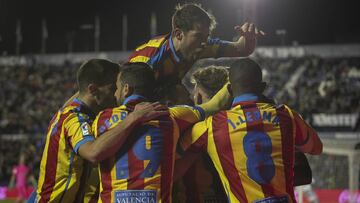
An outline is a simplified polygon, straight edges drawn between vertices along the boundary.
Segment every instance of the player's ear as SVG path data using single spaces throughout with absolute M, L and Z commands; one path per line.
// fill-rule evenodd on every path
M 231 96 L 233 97 L 234 95 L 233 96 L 233 92 L 232 88 L 231 83 L 228 83 L 227 85 L 227 89 Z
M 199 92 L 196 92 L 194 95 L 194 103 L 197 105 L 199 105 L 203 103 L 202 96 Z
M 182 40 L 183 36 L 183 31 L 181 29 L 177 28 L 176 27 L 173 31 L 173 34 L 177 40 Z
M 127 97 L 133 94 L 134 92 L 134 88 L 129 85 L 130 84 L 124 84 L 123 90 L 123 94 L 126 98 Z
M 96 84 L 90 83 L 87 87 L 88 92 L 93 96 L 96 96 L 98 93 L 98 88 Z

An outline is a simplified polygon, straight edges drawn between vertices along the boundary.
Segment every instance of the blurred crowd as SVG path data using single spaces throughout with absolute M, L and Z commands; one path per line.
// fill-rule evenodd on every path
M 312 113 L 327 113 L 331 114 L 338 113 L 349 113 L 360 112 L 360 58 L 323 59 L 315 57 L 307 57 L 307 58 L 276 60 L 261 59 L 259 61 L 266 70 L 266 79 L 270 84 L 267 90 L 268 95 L 275 98 L 280 103 L 286 103 L 301 113 L 305 117 L 309 118 Z
M 65 100 L 75 93 L 76 86 L 75 75 L 78 64 L 65 63 L 63 66 L 52 66 L 41 64 L 35 64 L 27 66 L 0 66 L 0 148 L 0 185 L 7 185 L 11 175 L 12 169 L 18 162 L 20 153 L 25 153 L 28 166 L 33 169 L 33 173 L 36 177 L 38 173 L 39 162 L 42 149 L 42 139 L 52 116 L 63 104 Z
M 27 66 L 0 67 L 0 104 L 1 108 L 0 115 L 0 129 L 3 134 L 16 134 L 20 133 L 33 134 L 41 134 L 46 130 L 49 120 L 58 108 L 63 104 L 65 99 L 75 93 L 75 78 L 76 64 L 66 64 L 60 67 L 56 66 L 41 65 L 37 65 Z
M 17 162 L 20 152 L 25 152 L 30 158 L 28 164 L 34 169 L 33 174 L 37 176 L 38 164 L 42 149 L 42 141 L 51 117 L 76 90 L 76 70 L 79 64 L 65 63 L 61 66 L 35 64 L 27 66 L 0 66 L 0 175 L 0 185 L 6 185 L 11 175 L 11 169 Z M 323 59 L 316 57 L 277 59 L 260 58 L 256 59 L 264 69 L 264 78 L 268 85 L 266 92 L 267 96 L 273 98 L 279 103 L 285 103 L 298 111 L 306 118 L 310 118 L 312 113 L 349 113 L 360 112 L 360 58 Z M 17 134 L 24 134 L 28 137 L 22 141 L 8 138 Z M 317 185 L 323 188 L 328 188 L 329 181 L 318 181 Z M 227 65 L 227 61 L 217 61 L 218 65 Z M 206 62 L 196 64 L 205 67 Z M 347 183 L 338 183 L 342 186 Z

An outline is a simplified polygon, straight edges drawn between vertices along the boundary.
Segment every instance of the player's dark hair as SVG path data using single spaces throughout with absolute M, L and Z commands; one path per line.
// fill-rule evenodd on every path
M 86 91 L 87 88 L 89 84 L 95 84 L 99 86 L 107 85 L 108 84 L 115 83 L 117 75 L 120 69 L 120 65 L 104 59 L 92 59 L 88 61 L 87 61 L 81 65 L 77 72 L 77 83 L 79 88 L 80 94 Z
M 136 63 L 130 63 L 124 64 L 123 68 L 121 71 L 120 76 L 120 80 L 122 84 L 127 84 L 134 89 L 134 93 L 137 94 L 147 97 L 148 99 L 152 99 L 153 97 L 155 85 L 155 79 L 154 72 L 151 67 L 147 64 L 145 63 L 138 62 Z
M 260 66 L 254 61 L 249 58 L 245 58 L 243 59 L 239 59 L 230 65 L 229 74 L 229 78 L 234 95 L 241 93 L 251 92 L 252 93 L 261 94 L 263 90 L 265 85 L 266 84 L 262 82 L 262 72 Z
M 202 89 L 204 91 L 210 96 L 208 97 L 213 97 L 225 84 L 228 80 L 228 71 L 225 67 L 215 66 L 209 66 L 209 67 L 198 69 L 198 70 L 194 72 L 192 76 L 194 80 Z
M 214 16 L 213 15 L 202 8 L 201 5 L 192 3 L 185 3 L 187 4 L 180 5 L 180 4 L 175 7 L 175 12 L 172 17 L 172 29 L 178 28 L 186 32 L 193 29 L 196 23 L 197 24 L 208 25 L 211 32 L 216 26 L 216 20 Z

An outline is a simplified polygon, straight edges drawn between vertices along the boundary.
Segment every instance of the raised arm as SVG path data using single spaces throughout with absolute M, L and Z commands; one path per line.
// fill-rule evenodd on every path
M 205 58 L 233 57 L 246 57 L 253 53 L 255 49 L 256 45 L 257 37 L 261 37 L 265 35 L 265 33 L 257 28 L 256 28 L 254 24 L 250 23 L 246 23 L 241 26 L 235 26 L 234 29 L 238 32 L 240 36 L 237 41 L 228 41 L 215 38 L 215 39 L 210 38 L 207 43 L 204 47 L 203 51 L 199 54 L 198 59 Z
M 232 100 L 232 97 L 230 93 L 229 88 L 230 83 L 226 83 L 211 99 L 211 100 L 207 102 L 200 105 L 198 106 L 201 107 L 205 112 L 205 117 L 212 115 L 218 112 L 219 111 L 227 109 L 229 107 Z
M 260 37 L 265 35 L 265 33 L 257 28 L 253 23 L 249 23 L 247 22 L 241 26 L 235 26 L 235 30 L 239 33 L 240 37 L 237 41 L 233 42 L 230 42 L 224 47 L 223 54 L 224 57 L 240 57 L 249 56 L 255 50 L 256 44 L 256 37 Z

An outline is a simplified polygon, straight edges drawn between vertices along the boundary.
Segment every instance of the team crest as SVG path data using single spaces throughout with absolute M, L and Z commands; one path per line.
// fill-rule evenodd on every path
M 90 135 L 89 126 L 89 124 L 87 123 L 83 123 L 82 125 L 81 123 L 81 128 L 83 136 Z

